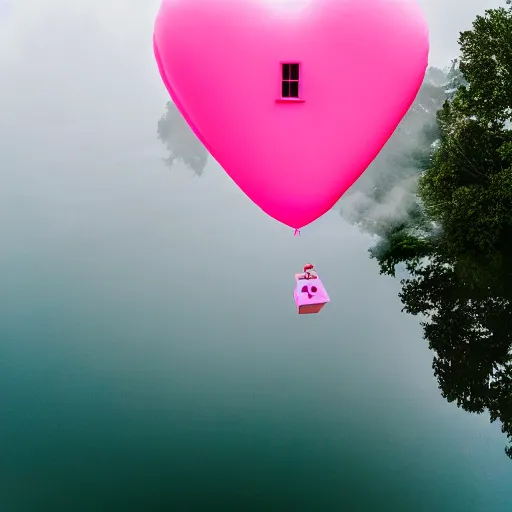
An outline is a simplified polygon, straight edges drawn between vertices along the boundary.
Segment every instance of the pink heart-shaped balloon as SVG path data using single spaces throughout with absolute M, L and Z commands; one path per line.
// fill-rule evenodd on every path
M 202 143 L 248 197 L 270 216 L 296 229 L 305 226 L 329 210 L 375 158 L 411 105 L 422 83 L 427 66 L 429 46 L 427 25 L 416 0 L 163 0 L 155 25 L 154 48 L 161 76 L 174 102 Z M 299 97 L 282 97 L 283 64 L 299 64 Z

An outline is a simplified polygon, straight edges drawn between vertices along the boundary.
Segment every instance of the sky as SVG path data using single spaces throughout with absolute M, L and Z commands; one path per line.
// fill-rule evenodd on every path
M 87 2 L 79 0 L 72 1 L 58 0 L 1 0 L 10 7 L 4 10 L 9 19 L 7 26 L 4 19 L 3 31 L 7 31 L 11 42 L 41 37 L 45 38 L 59 26 L 61 35 L 66 28 L 82 22 L 83 31 L 87 22 L 87 35 L 79 31 L 74 33 L 74 40 L 85 37 L 96 39 L 101 38 L 101 34 L 109 39 L 112 44 L 125 44 L 132 52 L 135 47 L 143 52 L 151 42 L 152 23 L 159 6 L 159 0 L 133 0 L 127 3 L 120 0 L 91 0 Z M 418 0 L 424 12 L 430 29 L 431 39 L 431 48 L 430 61 L 432 65 L 443 66 L 458 52 L 457 39 L 460 31 L 469 29 L 476 15 L 482 13 L 484 9 L 497 7 L 504 4 L 504 0 L 466 0 L 462 2 L 455 0 Z M 12 46 L 8 50 L 4 44 L 1 52 L 13 52 Z M 71 57 L 72 47 L 67 46 L 68 56 Z M 103 45 L 102 41 L 96 42 Z

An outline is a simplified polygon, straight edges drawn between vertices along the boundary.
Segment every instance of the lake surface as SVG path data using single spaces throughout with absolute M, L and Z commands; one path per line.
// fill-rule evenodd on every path
M 83 43 L 77 44 L 71 61 L 61 40 L 68 33 L 48 18 L 45 40 L 11 35 L 12 53 L 2 52 L 0 94 L 0 509 L 4 512 L 74 511 L 302 511 L 507 512 L 512 506 L 512 463 L 503 452 L 505 440 L 497 425 L 490 425 L 487 416 L 470 416 L 440 397 L 418 319 L 401 313 L 398 280 L 382 277 L 366 251 L 373 242 L 333 211 L 305 230 L 300 238 L 259 211 L 211 159 L 200 179 L 178 163 L 170 170 L 159 160 L 166 155 L 154 132 L 167 100 L 148 45 L 141 45 L 142 33 L 125 45 L 116 38 L 101 55 Z M 316 266 L 333 301 L 318 316 L 297 316 L 293 301 L 293 275 L 311 260 Z

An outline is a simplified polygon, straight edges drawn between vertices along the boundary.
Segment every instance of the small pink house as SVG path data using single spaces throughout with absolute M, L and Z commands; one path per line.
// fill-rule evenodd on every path
M 299 274 L 295 274 L 296 285 L 294 291 L 294 298 L 297 308 L 298 314 L 314 314 L 319 312 L 326 304 L 331 301 L 320 279 L 317 274 L 313 275 L 307 272 Z

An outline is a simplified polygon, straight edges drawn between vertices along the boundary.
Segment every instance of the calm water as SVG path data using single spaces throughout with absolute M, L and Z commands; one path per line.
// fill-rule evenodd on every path
M 417 319 L 400 314 L 399 282 L 379 276 L 377 264 L 366 257 L 370 241 L 332 212 L 294 238 L 292 231 L 264 216 L 210 160 L 202 178 L 177 165 L 170 171 L 158 159 L 164 155 L 154 130 L 168 98 L 158 78 L 145 32 L 124 43 L 116 30 L 97 35 L 93 46 L 78 38 L 71 49 L 61 42 L 77 28 L 92 26 L 93 16 L 85 10 L 66 14 L 76 25 L 62 26 L 49 15 L 37 24 L 35 14 L 24 19 L 26 30 L 39 26 L 38 36 L 9 32 L 12 51 L 0 53 L 0 98 L 0 504 L 1 512 L 284 510 L 304 511 L 505 512 L 512 508 L 512 462 L 503 455 L 504 438 L 485 416 L 469 416 L 440 397 Z M 319 316 L 297 317 L 293 302 L 293 276 L 308 261 L 315 262 L 333 301 Z

